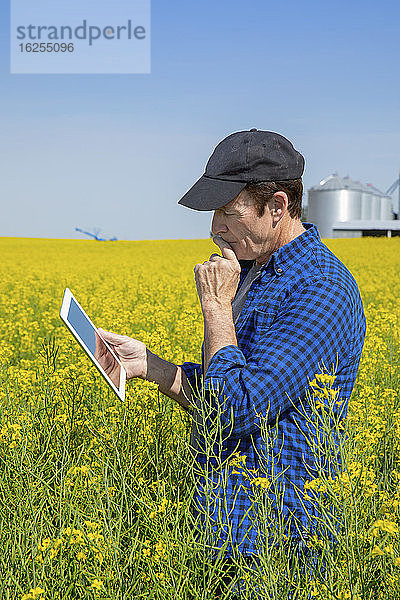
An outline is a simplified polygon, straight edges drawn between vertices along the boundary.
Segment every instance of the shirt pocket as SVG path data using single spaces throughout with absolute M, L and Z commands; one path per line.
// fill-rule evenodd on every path
M 272 327 L 277 313 L 269 311 L 265 312 L 258 309 L 254 309 L 240 333 L 238 337 L 239 346 L 247 359 L 253 353 L 255 348 L 260 344 L 267 331 Z
M 255 331 L 263 332 L 271 327 L 276 317 L 276 311 L 263 311 L 259 309 L 255 308 L 253 314 L 253 327 Z

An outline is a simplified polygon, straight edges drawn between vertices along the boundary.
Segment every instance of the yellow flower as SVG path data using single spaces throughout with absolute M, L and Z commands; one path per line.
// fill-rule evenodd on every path
M 77 560 L 80 561 L 85 561 L 87 557 L 85 553 L 81 551 L 79 551 L 76 556 Z
M 21 600 L 36 600 L 39 596 L 45 592 L 45 590 L 38 586 L 35 588 L 31 588 L 28 594 L 24 594 L 21 598 Z
M 270 480 L 267 479 L 269 478 L 263 477 L 257 477 L 259 478 L 254 478 L 251 482 L 252 485 L 258 486 L 263 489 L 267 489 L 269 488 L 271 484 Z
M 383 551 L 377 546 L 375 546 L 371 552 L 371 556 L 383 556 L 385 555 L 384 551 Z
M 240 452 L 235 452 L 230 456 L 229 465 L 234 469 L 233 473 L 240 474 L 240 472 L 237 472 L 236 469 L 241 469 L 245 468 L 246 461 L 247 457 L 245 454 L 241 455 Z
M 40 542 L 38 546 L 39 550 L 44 551 L 48 548 L 52 541 L 51 538 L 46 538 Z
M 103 588 L 103 583 L 102 581 L 98 579 L 94 579 L 90 587 L 94 589 L 101 590 L 102 586 Z
M 155 546 L 155 550 L 157 554 L 161 557 L 165 556 L 166 552 L 166 547 L 161 540 Z
M 379 520 L 375 521 L 371 527 L 372 527 L 372 535 L 376 536 L 380 530 L 384 532 L 386 532 L 390 534 L 394 534 L 398 533 L 399 529 L 397 523 L 394 522 L 387 519 L 382 519 L 384 520 Z

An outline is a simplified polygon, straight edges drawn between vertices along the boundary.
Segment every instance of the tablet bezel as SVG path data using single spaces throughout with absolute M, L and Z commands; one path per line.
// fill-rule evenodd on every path
M 98 334 L 97 329 L 82 307 L 73 295 L 70 289 L 65 288 L 60 314 L 61 319 L 97 368 L 105 380 L 119 398 L 123 401 L 125 400 L 125 394 L 126 372 L 120 360 L 118 359 L 108 343 Z M 119 388 L 116 387 L 89 349 L 79 335 L 72 325 L 68 320 L 68 314 L 72 298 L 94 329 L 120 366 L 120 377 Z

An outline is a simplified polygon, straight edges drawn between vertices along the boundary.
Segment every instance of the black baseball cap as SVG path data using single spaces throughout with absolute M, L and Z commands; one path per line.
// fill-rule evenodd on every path
M 304 169 L 304 158 L 293 146 L 289 140 L 277 133 L 252 129 L 234 133 L 224 139 L 217 145 L 209 159 L 204 173 L 200 178 L 185 194 L 177 203 L 200 211 L 217 210 L 234 199 L 245 187 L 249 183 L 268 181 L 281 181 L 297 179 L 302 176 Z

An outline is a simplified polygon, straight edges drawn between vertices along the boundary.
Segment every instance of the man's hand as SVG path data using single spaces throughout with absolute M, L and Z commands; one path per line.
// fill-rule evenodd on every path
M 221 248 L 222 256 L 216 254 L 212 254 L 209 260 L 201 264 L 197 264 L 194 269 L 197 291 L 202 307 L 217 305 L 216 306 L 230 307 L 237 290 L 241 268 L 232 247 L 217 234 L 212 240 Z
M 119 387 L 120 379 L 120 367 L 116 360 L 109 350 L 104 341 L 96 330 L 95 335 L 95 358 L 117 388 Z
M 192 392 L 190 385 L 182 368 L 161 358 L 149 350 L 144 343 L 124 335 L 117 334 L 98 328 L 99 334 L 110 346 L 125 368 L 128 380 L 137 377 L 158 384 L 160 391 L 164 394 L 175 400 L 185 408 L 190 409 L 193 403 Z
M 135 377 L 146 379 L 147 371 L 147 349 L 144 343 L 124 335 L 121 335 L 106 331 L 98 327 L 98 331 L 100 335 L 111 347 L 114 352 L 121 362 L 126 371 L 127 379 L 131 379 Z
M 204 373 L 206 373 L 211 359 L 218 350 L 228 345 L 237 345 L 237 342 L 231 304 L 237 290 L 241 270 L 240 265 L 231 246 L 219 236 L 214 236 L 213 240 L 221 249 L 223 255 L 212 254 L 209 260 L 202 264 L 197 264 L 194 269 L 197 289 L 202 309 L 204 320 Z

